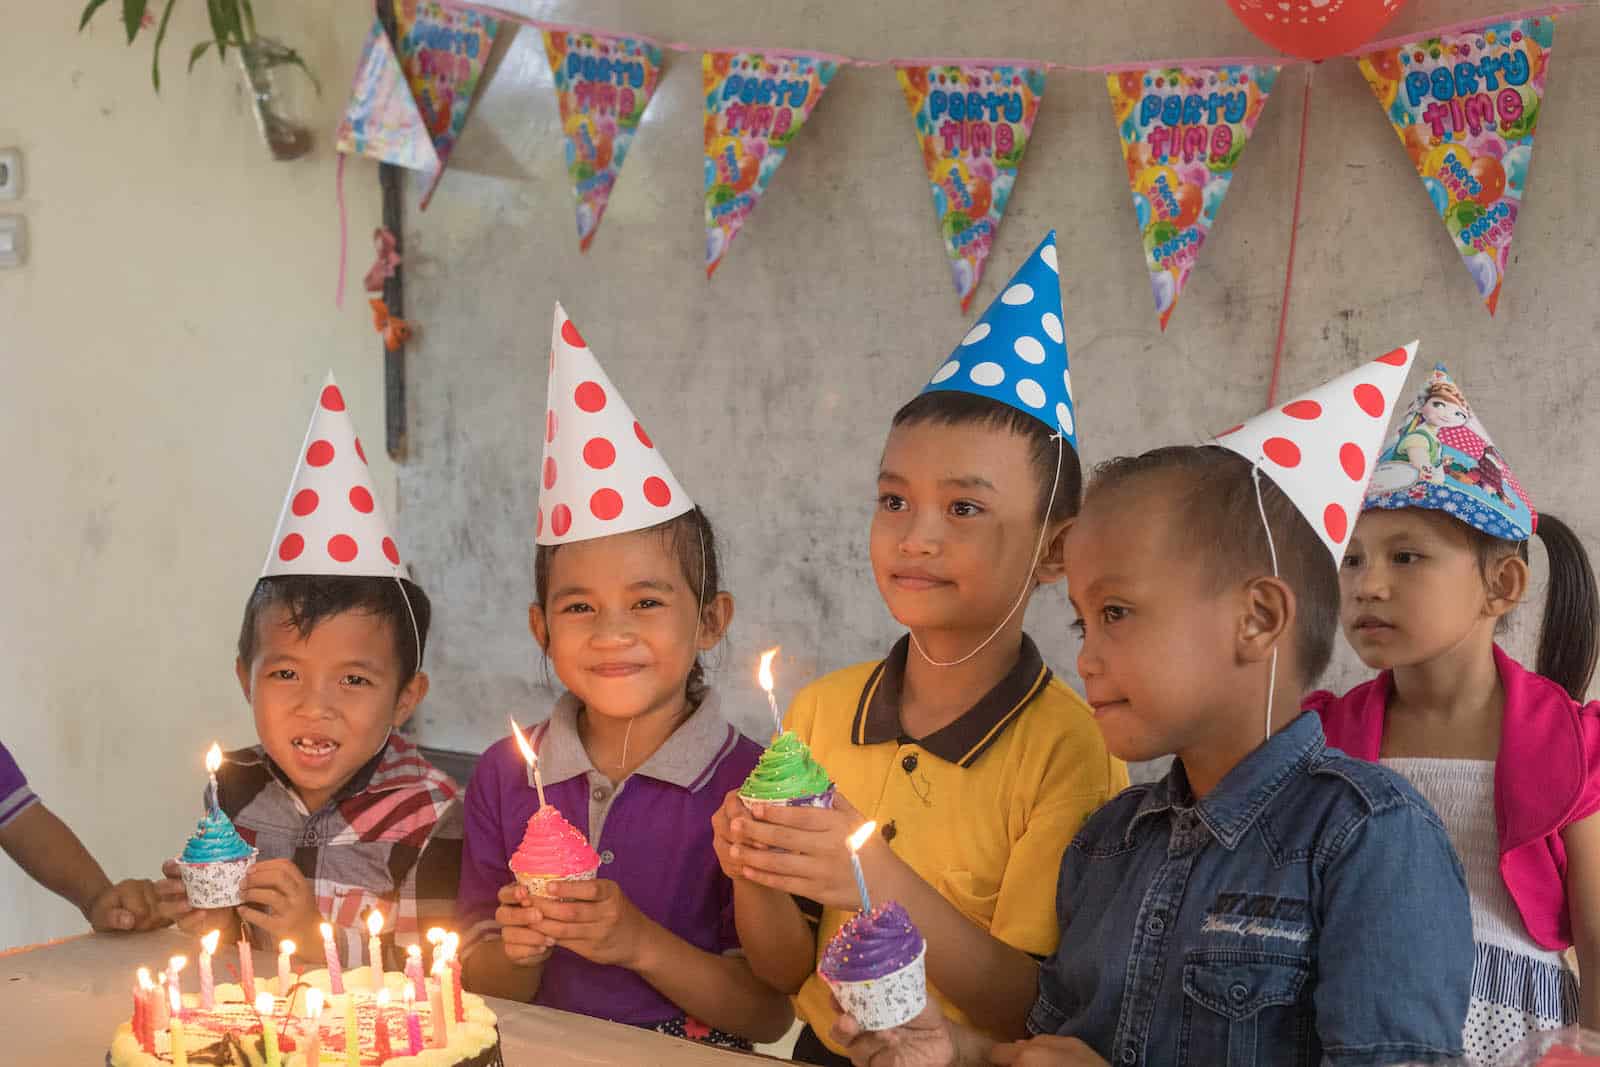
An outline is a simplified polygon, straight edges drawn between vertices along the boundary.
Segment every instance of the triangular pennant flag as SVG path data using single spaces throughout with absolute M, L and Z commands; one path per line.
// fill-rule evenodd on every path
M 395 49 L 440 163 L 421 199 L 420 209 L 426 208 L 466 122 L 498 29 L 498 20 L 475 12 L 431 0 L 397 0 Z
M 592 242 L 638 126 L 658 84 L 662 65 L 662 50 L 652 43 L 623 36 L 548 30 L 543 35 L 553 77 L 565 141 L 567 166 L 573 186 L 580 248 L 585 251 Z
M 1438 364 L 1387 442 L 1367 490 L 1365 507 L 1388 509 L 1419 507 L 1442 511 L 1491 536 L 1510 541 L 1527 541 L 1537 529 L 1537 514 L 1522 486 L 1443 364 Z
M 694 505 L 559 303 L 555 307 L 536 533 L 538 545 L 559 545 L 648 528 L 689 511 Z
M 1331 552 L 1336 567 L 1342 562 L 1384 435 L 1418 346 L 1414 341 L 1217 436 L 1216 442 L 1256 464 L 1291 500 Z
M 1542 14 L 1455 31 L 1369 52 L 1358 63 L 1406 150 L 1491 314 L 1495 311 L 1509 259 L 1509 251 L 1526 183 L 1554 37 L 1554 15 Z
M 1108 74 L 1107 81 L 1161 330 L 1165 329 L 1229 187 L 1234 170 L 1270 94 L 1280 68 L 1269 64 L 1208 67 L 1129 69 Z
M 341 392 L 330 371 L 319 394 L 261 574 L 265 578 L 283 574 L 406 577 L 399 551 L 375 491 L 364 452 L 354 429 Z
M 911 112 L 932 191 L 934 208 L 963 312 L 969 308 L 1006 207 L 1045 89 L 1045 71 L 1035 67 L 965 63 L 930 65 L 897 65 L 897 76 Z
M 434 171 L 439 170 L 439 159 L 388 36 L 381 23 L 375 21 L 364 48 L 347 105 L 336 135 L 336 150 L 343 153 L 369 156 L 379 161 L 415 170 Z
M 793 141 L 838 68 L 835 62 L 806 55 L 725 51 L 704 53 L 702 62 L 705 99 L 704 143 L 705 149 L 706 276 L 711 277 L 744 221 L 750 216 Z
M 1052 229 L 933 376 L 922 392 L 961 391 L 999 401 L 1041 420 L 1077 451 L 1074 405 L 1063 321 L 1055 233 Z

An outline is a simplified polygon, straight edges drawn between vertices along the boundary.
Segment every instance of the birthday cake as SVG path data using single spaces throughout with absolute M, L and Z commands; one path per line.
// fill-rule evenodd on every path
M 198 993 L 182 994 L 181 1029 L 136 1007 L 134 1018 L 118 1026 L 106 1057 L 107 1067 L 157 1067 L 177 1063 L 250 1067 L 311 1067 L 313 1022 L 308 1017 L 308 990 L 321 990 L 325 1009 L 316 1022 L 316 1060 L 324 1067 L 505 1067 L 495 1015 L 478 995 L 459 993 L 459 1010 L 447 1002 L 443 1043 L 434 1040 L 436 1020 L 428 997 L 414 1000 L 415 1028 L 404 1005 L 404 989 L 413 981 L 397 971 L 383 974 L 390 1001 L 382 1008 L 382 1026 L 370 968 L 360 967 L 343 971 L 345 993 L 331 995 L 327 970 L 308 971 L 284 994 L 275 978 L 256 979 L 256 991 L 273 995 L 270 1032 L 238 984 L 217 983 L 212 1008 L 201 1008 Z M 172 1034 L 181 1031 L 182 1051 L 174 1053 Z M 349 1056 L 350 1034 L 354 1034 L 358 1057 Z M 411 1052 L 420 1034 L 420 1051 Z

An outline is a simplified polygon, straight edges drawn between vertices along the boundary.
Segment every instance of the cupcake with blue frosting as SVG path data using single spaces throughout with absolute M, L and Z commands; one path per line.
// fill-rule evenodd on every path
M 242 838 L 227 815 L 218 808 L 212 808 L 199 822 L 177 861 L 191 908 L 210 909 L 233 907 L 240 904 L 242 882 L 257 858 L 257 851 Z

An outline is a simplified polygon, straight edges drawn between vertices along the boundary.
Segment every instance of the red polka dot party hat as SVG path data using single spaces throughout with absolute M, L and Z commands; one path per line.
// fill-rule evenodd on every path
M 560 303 L 555 306 L 542 465 L 536 524 L 538 545 L 560 545 L 644 529 L 686 513 L 694 505 L 617 389 L 613 385 Z
M 373 486 L 364 450 L 346 409 L 344 398 L 330 371 L 320 391 L 262 571 L 261 577 L 297 574 L 394 577 L 406 575 L 397 546 Z
M 1391 417 L 1419 344 L 1413 341 L 1217 436 L 1216 442 L 1256 464 L 1291 500 L 1329 548 L 1336 566 L 1341 562 Z

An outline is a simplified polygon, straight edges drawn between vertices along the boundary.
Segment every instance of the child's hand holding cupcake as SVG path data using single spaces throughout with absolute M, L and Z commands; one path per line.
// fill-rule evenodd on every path
M 829 807 L 785 806 L 740 800 L 750 810 L 734 814 L 728 820 L 729 858 L 736 866 L 738 876 L 766 887 L 813 900 L 827 907 L 843 910 L 854 909 L 859 899 L 847 839 L 866 820 L 842 794 L 834 792 Z

